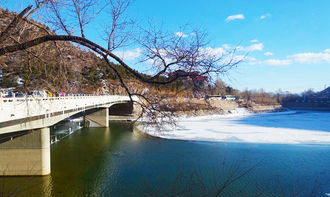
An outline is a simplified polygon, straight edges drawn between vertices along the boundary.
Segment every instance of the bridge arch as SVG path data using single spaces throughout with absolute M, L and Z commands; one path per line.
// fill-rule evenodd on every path
M 112 116 L 122 116 L 131 115 L 133 112 L 133 102 L 129 101 L 130 102 L 126 102 L 118 103 L 114 104 L 109 107 L 109 115 Z

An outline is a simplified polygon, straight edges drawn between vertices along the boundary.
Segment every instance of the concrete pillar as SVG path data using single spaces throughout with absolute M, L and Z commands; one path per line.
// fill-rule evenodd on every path
M 92 113 L 85 116 L 85 126 L 88 127 L 109 127 L 109 108 L 104 108 L 102 109 Z
M 32 130 L 31 132 L 23 136 L 18 137 L 6 142 L 0 144 L 0 176 L 37 176 L 46 175 L 50 174 L 51 170 L 50 151 L 50 128 L 42 128 L 40 129 Z
M 141 114 L 143 109 L 142 108 L 140 104 L 138 104 L 134 103 L 133 106 L 133 110 L 132 115 L 135 117 L 139 117 Z

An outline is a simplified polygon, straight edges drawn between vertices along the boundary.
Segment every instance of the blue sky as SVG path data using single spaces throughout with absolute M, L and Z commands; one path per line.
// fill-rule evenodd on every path
M 164 1 L 142 0 L 134 0 L 128 11 L 128 15 L 143 26 L 149 21 L 164 25 L 167 30 L 175 33 L 183 31 L 180 27 L 187 25 L 204 29 L 208 32 L 212 49 L 217 50 L 232 46 L 240 47 L 241 51 L 248 54 L 247 60 L 222 78 L 230 85 L 241 90 L 246 88 L 253 89 L 263 89 L 269 91 L 275 91 L 279 89 L 284 91 L 299 92 L 311 88 L 315 90 L 322 90 L 325 86 L 330 86 L 330 0 L 324 0 L 236 0 L 170 0 Z M 128 56 L 127 61 L 131 62 L 139 56 L 139 50 L 133 46 L 125 51 Z M 98 33 L 89 32 L 89 36 L 94 40 L 102 42 Z M 7 6 L 18 8 L 18 1 L 8 0 Z M 98 26 L 108 19 L 100 17 L 94 25 Z M 182 34 L 189 34 L 189 32 L 182 32 Z

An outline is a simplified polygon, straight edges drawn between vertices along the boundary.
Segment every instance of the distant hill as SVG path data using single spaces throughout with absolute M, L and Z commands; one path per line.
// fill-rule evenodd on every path
M 327 88 L 317 93 L 310 93 L 306 95 L 294 95 L 283 99 L 282 104 L 283 106 L 291 109 L 306 110 L 317 110 L 330 111 L 330 87 Z
M 326 98 L 330 99 L 330 87 L 327 88 L 318 93 L 318 96 L 322 98 Z
M 100 63 L 100 59 L 93 53 L 82 49 L 68 42 L 47 42 L 26 50 L 13 53 L 0 57 L 0 69 L 2 69 L 4 81 L 2 86 L 7 86 L 14 85 L 18 77 L 22 79 L 27 87 L 34 88 L 45 88 L 55 90 L 61 89 L 75 91 L 81 91 L 80 84 L 74 84 L 77 82 L 81 81 L 83 77 L 81 74 L 84 68 L 94 66 Z M 0 45 L 1 46 L 22 42 L 48 34 L 54 34 L 48 27 L 32 20 L 27 21 L 22 21 L 19 25 L 20 29 L 15 29 L 11 32 L 11 36 L 6 38 Z M 0 32 L 2 32 L 14 18 L 17 14 L 0 8 Z

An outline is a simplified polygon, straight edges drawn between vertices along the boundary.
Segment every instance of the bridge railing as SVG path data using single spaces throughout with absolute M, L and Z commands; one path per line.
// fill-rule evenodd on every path
M 0 98 L 0 123 L 2 122 L 19 119 L 43 115 L 46 116 L 50 116 L 56 113 L 64 113 L 69 110 L 83 110 L 90 107 L 106 105 L 106 104 L 114 102 L 129 101 L 129 96 L 107 95 L 98 96 L 92 95 L 87 95 L 75 94 L 77 95 L 58 97 L 43 97 L 39 96 L 31 97 L 32 96 L 23 97 Z

